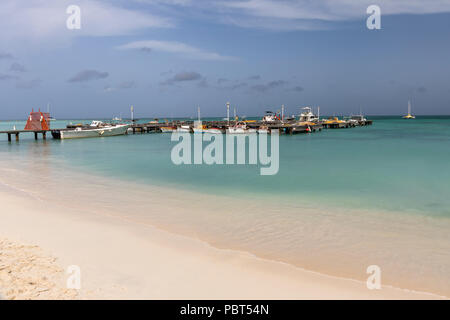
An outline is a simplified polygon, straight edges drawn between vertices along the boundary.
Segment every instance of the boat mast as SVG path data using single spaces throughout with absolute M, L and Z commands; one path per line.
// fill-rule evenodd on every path
M 281 120 L 285 119 L 284 118 L 284 105 L 282 105 L 281 108 Z
M 409 99 L 408 101 L 408 115 L 412 114 L 411 113 L 411 104 Z
M 200 122 L 200 108 L 198 105 L 198 122 Z
M 229 118 L 230 104 L 231 103 L 227 102 L 227 122 L 229 126 L 229 123 L 230 119 Z

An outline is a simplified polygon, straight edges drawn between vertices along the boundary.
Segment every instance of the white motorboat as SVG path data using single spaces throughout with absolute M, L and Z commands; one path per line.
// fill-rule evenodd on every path
M 257 131 L 257 132 L 261 134 L 261 133 L 264 134 L 269 134 L 270 132 L 270 130 L 268 126 L 264 125 L 260 127 L 259 127 Z
M 301 122 L 315 122 L 319 121 L 319 116 L 314 114 L 311 107 L 305 107 L 301 109 L 304 110 L 300 115 L 299 120 Z
M 204 129 L 204 133 L 213 134 L 222 134 L 222 130 L 218 128 L 214 128 L 214 127 L 212 128 L 208 128 Z
M 277 115 L 270 111 L 266 111 L 266 115 L 262 118 L 262 121 L 265 122 L 271 123 L 275 122 L 279 120 L 279 117 Z
M 244 122 L 239 122 L 235 124 L 235 125 L 228 128 L 227 131 L 228 134 L 243 134 L 256 133 L 257 131 L 257 130 L 252 128 L 248 128 L 246 123 Z
M 178 127 L 176 131 L 180 133 L 191 133 L 191 127 L 187 125 L 181 125 L 183 126 Z
M 62 139 L 88 138 L 101 137 L 117 136 L 126 134 L 128 129 L 131 126 L 128 124 L 119 124 L 115 125 L 111 124 L 106 124 L 100 121 L 93 121 L 89 127 L 79 127 L 72 130 L 61 130 L 60 137 Z

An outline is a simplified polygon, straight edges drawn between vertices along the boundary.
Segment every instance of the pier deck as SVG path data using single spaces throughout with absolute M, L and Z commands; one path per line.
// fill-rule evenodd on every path
M 256 129 L 265 126 L 272 131 L 277 129 L 280 134 L 293 134 L 303 132 L 312 132 L 330 128 L 348 128 L 358 126 L 363 126 L 372 125 L 373 121 L 371 120 L 367 120 L 356 123 L 345 122 L 339 123 L 326 123 L 326 121 L 322 121 L 317 124 L 313 125 L 298 124 L 297 122 L 283 122 L 279 121 L 271 123 L 260 121 L 249 121 L 245 123 L 249 128 Z M 146 123 L 133 123 L 130 128 L 132 134 L 141 133 L 160 133 L 162 127 L 178 127 L 182 125 L 187 126 L 194 127 L 194 121 L 190 120 L 186 121 L 170 121 L 161 123 L 161 122 L 156 123 L 152 122 Z M 47 139 L 47 132 L 51 132 L 54 138 L 57 139 L 60 135 L 61 131 L 69 130 L 72 128 L 68 126 L 68 128 L 43 130 L 10 130 L 0 131 L 0 134 L 7 134 L 8 140 L 10 143 L 12 140 L 12 136 L 15 136 L 15 140 L 19 142 L 19 137 L 21 133 L 33 133 L 36 141 L 41 133 L 43 141 Z M 221 129 L 225 132 L 227 128 L 236 124 L 236 120 L 221 120 L 219 121 L 202 121 L 202 125 L 204 125 L 208 128 L 217 128 Z
M 47 134 L 47 132 L 49 132 L 52 130 L 8 130 L 4 131 L 0 131 L 0 134 L 7 134 L 8 138 L 8 141 L 12 142 L 12 136 L 15 136 L 15 140 L 18 141 L 19 141 L 19 137 L 20 133 L 34 133 L 35 140 L 38 140 L 38 134 L 42 134 L 43 141 L 44 140 L 46 140 Z

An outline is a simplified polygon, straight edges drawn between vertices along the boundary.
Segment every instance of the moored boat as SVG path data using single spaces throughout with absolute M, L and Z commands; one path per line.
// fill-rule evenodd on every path
M 93 121 L 90 126 L 86 127 L 78 127 L 74 129 L 60 131 L 60 139 L 68 139 L 85 138 L 104 137 L 117 136 L 126 134 L 128 129 L 131 126 L 128 124 L 116 124 L 118 125 L 110 124 L 106 124 L 100 121 Z
M 177 127 L 176 131 L 180 133 L 191 133 L 192 131 L 190 126 L 188 125 L 182 125 L 178 127 Z
M 322 122 L 323 125 L 329 128 L 344 128 L 348 126 L 348 124 L 347 122 L 343 120 L 339 120 L 338 117 L 330 117 L 330 118 Z
M 266 115 L 264 115 L 263 119 L 262 117 L 262 121 L 268 123 L 273 123 L 279 121 L 280 119 L 277 114 L 276 114 L 271 111 L 266 111 Z
M 173 126 L 164 126 L 166 127 L 161 127 L 160 129 L 162 133 L 170 133 L 177 130 L 177 128 Z
M 269 134 L 270 132 L 270 130 L 268 126 L 267 125 L 263 125 L 259 127 L 257 131 L 257 132 L 261 134 L 262 133 Z
M 241 121 L 242 122 L 238 122 L 233 126 L 229 126 L 231 127 L 227 128 L 227 133 L 230 134 L 241 134 L 256 133 L 257 131 L 256 129 L 250 128 L 249 128 L 245 122 Z
M 299 120 L 301 122 L 318 122 L 319 120 L 319 116 L 314 114 L 311 107 L 304 107 L 302 108 L 303 112 L 300 113 Z
M 411 114 L 411 104 L 409 100 L 408 103 L 408 114 L 402 117 L 404 119 L 415 119 L 415 116 Z

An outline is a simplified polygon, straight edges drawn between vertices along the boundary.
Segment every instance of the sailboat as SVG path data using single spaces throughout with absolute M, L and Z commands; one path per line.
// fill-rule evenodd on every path
M 415 116 L 411 114 L 411 104 L 409 100 L 408 102 L 408 113 L 407 115 L 402 117 L 404 119 L 415 119 Z
M 198 107 L 198 120 L 197 125 L 193 127 L 193 132 L 196 133 L 202 133 L 217 134 L 221 134 L 222 132 L 223 131 L 219 128 L 217 128 L 213 127 L 209 128 L 201 123 L 200 111 L 200 107 Z
M 113 117 L 113 119 L 111 120 L 116 121 L 122 121 L 122 114 L 120 114 L 120 117 L 115 116 L 117 117 Z

